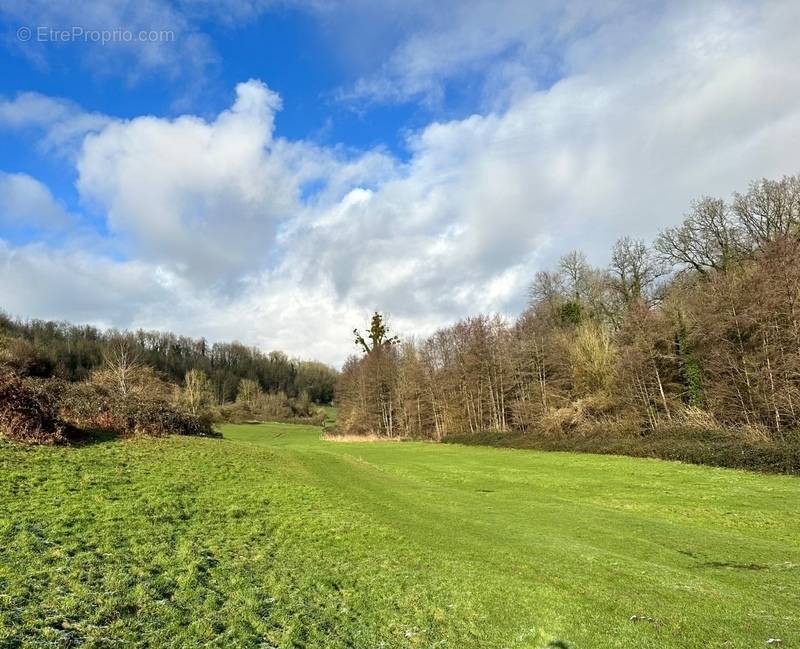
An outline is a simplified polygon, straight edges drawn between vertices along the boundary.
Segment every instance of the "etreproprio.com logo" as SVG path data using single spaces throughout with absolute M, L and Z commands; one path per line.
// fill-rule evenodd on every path
M 105 45 L 111 43 L 134 43 L 143 42 L 147 43 L 170 42 L 175 41 L 175 33 L 171 30 L 146 30 L 112 29 L 89 29 L 79 26 L 74 26 L 67 28 L 59 28 L 40 26 L 33 28 L 26 26 L 22 26 L 17 29 L 16 35 L 19 42 L 36 42 L 69 43 L 79 42 Z

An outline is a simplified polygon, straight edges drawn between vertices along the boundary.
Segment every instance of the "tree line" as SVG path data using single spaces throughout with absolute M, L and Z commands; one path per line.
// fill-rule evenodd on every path
M 280 351 L 265 353 L 237 342 L 219 342 L 210 344 L 204 339 L 195 339 L 167 332 L 149 331 L 122 332 L 60 322 L 37 320 L 24 321 L 14 320 L 0 312 L 0 364 L 15 367 L 25 375 L 42 377 L 55 376 L 74 382 L 88 380 L 94 372 L 108 367 L 108 358 L 123 348 L 135 355 L 137 364 L 152 368 L 168 383 L 183 385 L 190 370 L 207 375 L 210 395 L 215 405 L 235 402 L 242 380 L 252 381 L 265 393 L 282 393 L 293 399 L 303 395 L 316 404 L 329 403 L 333 400 L 337 372 L 321 362 L 293 360 Z
M 356 332 L 361 355 L 352 355 L 343 368 L 337 390 L 341 430 L 348 433 L 435 439 L 488 433 L 568 440 L 597 436 L 635 439 L 667 431 L 689 437 L 705 431 L 726 431 L 754 443 L 796 443 L 800 419 L 800 176 L 760 180 L 728 201 L 708 196 L 694 201 L 680 223 L 662 231 L 652 243 L 624 236 L 613 245 L 607 267 L 594 267 L 580 250 L 564 254 L 556 267 L 536 273 L 530 287 L 528 308 L 513 322 L 496 315 L 475 315 L 421 340 L 391 338 L 381 315 L 376 313 L 366 339 Z
M 176 435 L 215 436 L 214 422 L 286 421 L 322 424 L 326 416 L 319 404 L 331 402 L 337 371 L 319 362 L 290 360 L 283 352 L 264 353 L 237 343 L 212 344 L 168 333 L 105 331 L 92 327 L 45 321 L 19 322 L 0 314 L 0 439 L 35 444 L 58 444 L 94 438 L 98 433 L 135 437 Z

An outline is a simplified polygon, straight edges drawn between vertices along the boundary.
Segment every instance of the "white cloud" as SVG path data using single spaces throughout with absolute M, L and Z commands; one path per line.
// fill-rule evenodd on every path
M 278 349 L 287 351 L 300 358 L 339 362 L 343 355 L 342 341 L 349 340 L 353 325 L 367 318 L 370 312 L 340 301 L 329 285 L 310 286 L 299 291 L 296 277 L 265 274 L 250 285 L 249 290 L 232 298 L 207 291 L 199 291 L 167 269 L 142 261 L 120 261 L 90 253 L 73 250 L 60 250 L 37 244 L 14 247 L 0 239 L 0 292 L 3 310 L 14 316 L 88 323 L 103 327 L 166 329 L 197 337 L 204 336 L 212 340 L 241 340 L 267 350 Z
M 68 100 L 50 97 L 34 92 L 22 92 L 12 99 L 0 99 L 0 127 L 7 129 L 35 128 L 45 133 L 41 143 L 45 150 L 57 153 L 72 153 L 81 143 L 87 133 L 98 131 L 110 122 L 111 118 L 102 114 L 83 111 L 77 104 Z
M 680 218 L 692 198 L 708 193 L 726 196 L 754 178 L 800 172 L 793 144 L 800 138 L 800 44 L 793 31 L 800 18 L 797 3 L 772 2 L 740 12 L 722 3 L 671 4 L 652 17 L 624 8 L 609 21 L 592 15 L 593 30 L 572 29 L 560 56 L 564 77 L 543 89 L 519 84 L 504 105 L 463 119 L 431 124 L 409 137 L 410 158 L 405 163 L 379 150 L 360 155 L 282 139 L 273 133 L 279 98 L 258 81 L 239 85 L 234 106 L 211 121 L 190 115 L 172 119 L 145 117 L 109 123 L 86 138 L 78 157 L 80 196 L 106 214 L 111 232 L 129 240 L 129 262 L 68 253 L 51 255 L 43 269 L 33 269 L 31 260 L 42 251 L 5 247 L 6 278 L 0 282 L 27 282 L 34 290 L 12 292 L 12 310 L 21 313 L 95 320 L 110 312 L 134 326 L 168 327 L 193 335 L 232 338 L 338 363 L 350 350 L 349 332 L 375 308 L 389 311 L 398 331 L 421 334 L 456 318 L 482 310 L 513 313 L 524 300 L 525 286 L 535 271 L 571 248 L 582 247 L 601 264 L 613 240 L 624 233 L 647 237 Z M 483 25 L 463 25 L 453 34 L 482 34 Z M 433 76 L 447 75 L 452 62 L 445 61 L 441 72 L 430 62 Z M 575 24 L 586 25 L 582 7 L 577 6 Z M 76 296 L 77 307 L 53 294 Z M 319 183 L 318 192 L 304 192 L 307 183 Z
M 724 195 L 745 187 L 751 179 L 800 171 L 793 149 L 785 145 L 800 137 L 800 71 L 793 63 L 800 55 L 800 43 L 790 31 L 800 17 L 795 3 L 773 3 L 741 12 L 724 4 L 706 4 L 700 7 L 676 4 L 661 12 L 658 21 L 627 11 L 573 43 L 563 55 L 568 75 L 547 89 L 517 95 L 507 109 L 429 126 L 411 138 L 411 162 L 371 192 L 356 191 L 325 211 L 292 248 L 317 251 L 317 276 L 332 278 L 338 296 L 355 304 L 386 308 L 402 318 L 443 321 L 479 310 L 514 311 L 524 301 L 525 285 L 537 269 L 573 247 L 584 247 L 596 262 L 605 263 L 612 241 L 623 234 L 652 238 L 659 229 L 678 220 L 692 199 L 706 193 Z
M 491 0 L 445 0 L 435 3 L 414 2 L 392 3 L 392 9 L 387 11 L 385 5 L 352 0 L 344 4 L 345 13 L 366 15 L 372 29 L 381 33 L 381 25 L 401 23 L 405 29 L 381 66 L 363 76 L 351 87 L 340 91 L 340 98 L 354 101 L 389 102 L 419 99 L 435 104 L 441 101 L 451 83 L 468 86 L 485 83 L 494 96 L 487 98 L 491 104 L 498 101 L 497 93 L 506 99 L 522 88 L 537 88 L 559 74 L 563 66 L 562 56 L 567 46 L 612 15 L 617 19 L 621 16 L 645 10 L 642 2 L 596 2 L 577 0 L 567 3 L 549 0 L 503 3 L 502 7 Z M 349 38 L 348 31 L 343 31 L 341 38 Z
M 252 81 L 237 85 L 235 104 L 211 122 L 187 115 L 173 120 L 145 117 L 111 123 L 99 133 L 86 137 L 78 162 L 78 188 L 84 198 L 97 204 L 106 215 L 112 232 L 131 239 L 134 253 L 170 267 L 201 285 L 234 279 L 249 271 L 255 272 L 265 267 L 276 253 L 272 244 L 276 222 L 297 212 L 298 175 L 292 172 L 278 142 L 273 139 L 273 116 L 280 106 L 280 98 L 260 82 Z
M 140 262 L 122 262 L 83 252 L 57 250 L 43 245 L 33 244 L 14 248 L 0 239 L 0 293 L 3 297 L 3 309 L 12 315 L 93 323 L 104 326 L 130 326 L 147 313 L 160 313 L 160 319 L 174 307 L 174 294 L 166 290 L 152 267 Z
M 33 228 L 48 230 L 63 230 L 73 219 L 61 204 L 57 202 L 45 185 L 28 175 L 23 173 L 10 174 L 0 171 L 0 225 L 13 229 Z

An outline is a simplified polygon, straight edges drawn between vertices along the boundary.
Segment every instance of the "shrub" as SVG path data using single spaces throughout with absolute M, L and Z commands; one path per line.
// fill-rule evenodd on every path
M 702 408 L 692 405 L 688 405 L 679 410 L 676 420 L 683 423 L 688 430 L 720 430 L 722 427 L 718 421 L 714 414 Z
M 106 368 L 92 372 L 90 379 L 91 383 L 107 393 L 125 397 L 129 397 L 148 399 L 168 399 L 174 394 L 174 386 L 170 385 L 158 372 L 151 367 L 143 365 L 136 365 L 127 369 L 122 376 L 120 369 Z
M 67 441 L 69 429 L 58 419 L 56 403 L 47 393 L 27 384 L 12 372 L 0 370 L 0 436 L 9 440 L 33 444 L 55 444 Z
M 162 398 L 133 393 L 123 396 L 95 383 L 84 382 L 75 384 L 67 384 L 61 389 L 59 402 L 62 417 L 82 428 L 107 430 L 122 435 L 141 435 L 161 437 L 172 434 L 198 436 L 216 436 L 210 418 L 190 413 Z
M 239 384 L 237 392 L 236 403 L 251 407 L 255 407 L 256 404 L 263 395 L 263 392 L 258 382 L 251 379 L 242 379 Z
M 95 384 L 88 382 L 72 383 L 66 382 L 59 390 L 59 402 L 60 414 L 62 418 L 80 428 L 114 430 L 114 407 L 112 395 L 105 389 Z
M 208 376 L 204 371 L 197 369 L 192 369 L 185 374 L 183 390 L 179 392 L 179 399 L 189 412 L 196 415 L 207 413 L 211 407 L 215 400 L 214 395 L 213 385 Z
M 291 399 L 283 392 L 265 393 L 258 388 L 256 382 L 244 380 L 240 384 L 240 396 L 235 403 L 223 404 L 212 409 L 213 421 L 229 423 L 242 423 L 268 421 L 321 425 L 325 418 L 325 412 L 313 404 L 307 393 L 303 392 L 296 398 Z
M 579 394 L 592 394 L 606 390 L 610 384 L 612 379 L 616 352 L 608 332 L 605 328 L 589 323 L 580 326 L 576 329 L 574 338 L 570 347 L 570 353 L 574 387 Z
M 52 376 L 54 369 L 54 364 L 50 358 L 45 355 L 30 342 L 24 339 L 0 336 L 0 365 L 4 365 L 12 370 L 19 376 L 45 377 Z
M 220 423 L 253 423 L 267 421 L 285 423 L 293 423 L 322 426 L 326 418 L 325 412 L 321 409 L 315 409 L 310 414 L 304 415 L 293 413 L 292 408 L 284 408 L 278 409 L 250 407 L 242 403 L 231 403 L 218 406 L 212 409 L 210 414 L 212 421 Z
M 115 419 L 121 432 L 128 434 L 162 437 L 172 434 L 192 436 L 216 436 L 209 418 L 195 415 L 181 410 L 165 401 L 156 399 L 129 399 L 122 403 Z
M 537 430 L 549 437 L 559 437 L 569 435 L 584 435 L 600 422 L 611 421 L 615 405 L 612 399 L 602 392 L 569 402 L 559 408 L 552 408 L 548 410 L 541 416 Z
M 770 439 L 755 439 L 749 431 L 687 429 L 684 425 L 664 426 L 658 430 L 645 432 L 631 421 L 620 418 L 587 427 L 584 434 L 553 436 L 542 431 L 502 433 L 493 432 L 447 436 L 444 442 L 517 448 L 624 455 L 665 459 L 706 465 L 795 474 L 800 474 L 800 432 L 789 433 L 780 442 Z
M 266 393 L 262 394 L 253 406 L 255 412 L 257 412 L 261 417 L 270 419 L 283 418 L 291 418 L 295 414 L 285 393 L 281 392 L 275 393 Z

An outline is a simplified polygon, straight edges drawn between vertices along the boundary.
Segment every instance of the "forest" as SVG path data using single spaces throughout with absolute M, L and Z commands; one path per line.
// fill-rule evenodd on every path
M 580 250 L 565 253 L 556 267 L 538 272 L 530 285 L 528 306 L 516 320 L 485 314 L 472 316 L 422 339 L 391 337 L 385 319 L 377 312 L 365 334 L 354 331 L 360 354 L 348 358 L 337 387 L 341 433 L 346 434 L 648 455 L 734 466 L 746 466 L 792 471 L 800 468 L 800 176 L 754 182 L 729 200 L 705 196 L 692 203 L 681 222 L 662 231 L 652 243 L 624 236 L 614 244 L 607 267 L 594 267 Z
M 281 351 L 265 353 L 237 342 L 219 342 L 210 344 L 204 339 L 195 339 L 166 332 L 151 331 L 121 332 L 113 330 L 104 331 L 92 326 L 78 326 L 67 323 L 37 320 L 15 321 L 0 312 L 0 352 L 5 354 L 4 362 L 33 376 L 49 376 L 54 374 L 71 381 L 87 380 L 95 370 L 102 368 L 106 350 L 123 339 L 135 350 L 142 363 L 151 367 L 173 383 L 181 383 L 189 370 L 200 370 L 207 374 L 213 388 L 213 397 L 219 404 L 235 400 L 241 379 L 255 380 L 265 392 L 283 392 L 293 398 L 305 392 L 314 403 L 328 403 L 332 401 L 336 373 L 329 367 L 314 361 L 299 361 L 290 359 Z
M 168 333 L 145 331 L 127 332 L 48 321 L 17 321 L 0 314 L 0 437 L 38 443 L 60 442 L 102 430 L 125 435 L 140 434 L 162 436 L 171 434 L 214 435 L 214 423 L 236 421 L 294 421 L 320 424 L 326 416 L 319 406 L 332 401 L 337 371 L 321 362 L 289 359 L 283 352 L 265 353 L 237 342 L 213 344 Z
M 526 309 L 514 321 L 496 314 L 476 314 L 423 339 L 393 336 L 384 317 L 376 311 L 367 331 L 353 330 L 358 353 L 349 357 L 340 373 L 320 362 L 294 360 L 280 352 L 265 353 L 238 343 L 214 342 L 152 331 L 123 332 L 40 320 L 21 321 L 0 315 L 0 361 L 3 403 L 20 402 L 4 411 L 6 436 L 19 435 L 21 411 L 36 411 L 40 420 L 91 429 L 113 420 L 116 431 L 213 432 L 212 422 L 276 421 L 323 422 L 325 413 L 317 406 L 335 401 L 340 410 L 336 434 L 644 455 L 704 463 L 797 472 L 800 464 L 800 175 L 756 182 L 727 200 L 706 196 L 695 200 L 679 223 L 662 231 L 652 243 L 624 236 L 613 245 L 607 266 L 593 266 L 581 250 L 564 253 L 557 265 L 532 277 Z M 32 438 L 48 439 L 34 424 Z

